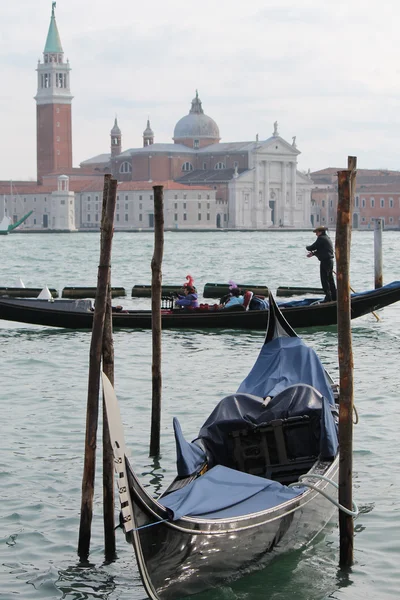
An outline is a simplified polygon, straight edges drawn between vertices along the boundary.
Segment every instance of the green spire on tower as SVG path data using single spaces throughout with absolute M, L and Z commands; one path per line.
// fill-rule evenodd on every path
M 45 46 L 44 53 L 63 53 L 63 51 L 59 34 L 55 18 L 55 14 L 54 11 L 56 6 L 56 2 L 52 2 L 52 11 L 50 24 L 47 37 Z

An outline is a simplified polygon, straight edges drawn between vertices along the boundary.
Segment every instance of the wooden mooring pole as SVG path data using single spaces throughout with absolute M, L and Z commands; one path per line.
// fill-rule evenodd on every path
M 111 251 L 114 218 L 115 202 L 108 202 L 112 188 L 116 192 L 116 181 L 111 179 L 111 175 L 105 175 L 103 194 L 103 209 L 101 227 L 101 236 L 100 263 L 98 269 L 98 275 L 90 350 L 87 405 L 84 468 L 82 482 L 82 493 L 78 550 L 81 561 L 86 561 L 89 555 L 91 534 L 91 527 L 93 512 L 93 504 L 95 473 L 97 436 L 99 405 L 100 375 L 104 328 L 108 291 L 110 283 Z
M 159 455 L 160 449 L 161 395 L 162 382 L 161 365 L 161 341 L 162 335 L 161 312 L 162 261 L 163 257 L 164 239 L 163 187 L 164 186 L 153 186 L 154 194 L 154 251 L 151 264 L 152 272 L 152 288 L 151 295 L 152 317 L 152 403 L 151 426 L 150 449 L 150 456 L 154 457 Z
M 115 503 L 114 492 L 114 459 L 108 424 L 107 413 L 104 398 L 103 396 L 102 410 L 103 422 L 102 435 L 103 433 L 103 522 L 105 546 L 105 557 L 106 561 L 112 561 L 116 555 L 116 551 L 114 507 Z M 106 309 L 103 334 L 102 355 L 103 370 L 114 387 L 114 353 L 112 319 L 112 302 L 111 279 L 111 270 L 107 288 Z M 114 222 L 117 193 L 117 180 L 112 179 L 110 185 L 107 204 L 103 203 L 103 211 L 112 216 Z M 108 227 L 106 230 L 102 231 L 102 240 L 101 245 L 107 246 L 112 244 L 108 239 L 110 232 Z M 111 236 L 113 231 L 111 228 Z
M 356 180 L 356 157 L 348 157 L 348 170 L 338 171 L 338 202 L 335 247 L 337 270 L 337 307 L 338 329 L 338 351 L 340 382 L 339 409 L 339 443 L 340 451 L 339 474 L 339 503 L 352 511 L 352 448 L 353 426 L 353 364 L 351 322 L 350 273 L 350 257 L 352 210 Z M 340 558 L 340 566 L 349 566 L 353 564 L 353 540 L 354 534 L 353 517 L 339 510 Z
M 376 219 L 374 225 L 374 267 L 375 285 L 375 289 L 381 288 L 383 285 L 383 272 L 382 249 L 382 236 L 383 226 L 382 219 Z

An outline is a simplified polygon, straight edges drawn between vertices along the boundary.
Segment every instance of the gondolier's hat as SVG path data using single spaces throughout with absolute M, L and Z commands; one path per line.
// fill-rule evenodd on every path
M 325 226 L 320 226 L 316 227 L 313 231 L 314 233 L 321 232 L 325 232 L 329 229 Z

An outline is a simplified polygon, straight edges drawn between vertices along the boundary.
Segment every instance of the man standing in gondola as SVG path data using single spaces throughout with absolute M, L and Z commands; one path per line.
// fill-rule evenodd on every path
M 335 281 L 333 276 L 334 256 L 333 244 L 330 238 L 327 234 L 327 227 L 323 226 L 318 226 L 313 230 L 317 237 L 316 241 L 312 245 L 306 246 L 308 252 L 307 256 L 309 257 L 316 256 L 320 262 L 320 275 L 321 283 L 325 296 L 324 302 L 335 301 L 337 297 Z

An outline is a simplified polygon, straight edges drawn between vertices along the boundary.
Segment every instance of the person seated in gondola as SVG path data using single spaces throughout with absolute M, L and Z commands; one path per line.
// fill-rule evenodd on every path
M 113 304 L 112 308 L 112 312 L 125 312 L 122 305 L 116 305 L 114 306 Z
M 189 275 L 186 277 L 187 281 L 183 286 L 184 294 L 178 294 L 177 300 L 175 302 L 175 306 L 183 308 L 197 308 L 199 307 L 197 290 L 194 285 L 194 281 L 192 276 Z
M 243 306 L 244 301 L 244 297 L 240 288 L 236 286 L 237 287 L 232 287 L 230 292 L 230 296 L 225 303 L 220 304 L 220 308 L 225 309 L 227 309 L 233 307 Z

